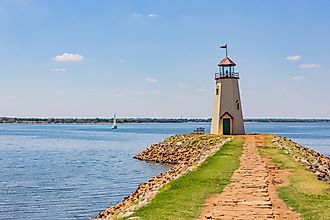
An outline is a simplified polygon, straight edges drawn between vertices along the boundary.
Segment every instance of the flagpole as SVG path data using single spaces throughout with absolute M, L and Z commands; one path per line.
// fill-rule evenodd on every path
M 220 48 L 225 49 L 226 49 L 226 58 L 228 56 L 228 52 L 227 47 L 228 47 L 226 43 L 225 45 L 221 46 L 220 47 Z

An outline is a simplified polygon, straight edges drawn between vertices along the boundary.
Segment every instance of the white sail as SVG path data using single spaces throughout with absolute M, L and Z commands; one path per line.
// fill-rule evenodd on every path
M 116 117 L 116 113 L 114 114 L 113 123 L 113 127 L 111 128 L 116 129 L 117 129 Z

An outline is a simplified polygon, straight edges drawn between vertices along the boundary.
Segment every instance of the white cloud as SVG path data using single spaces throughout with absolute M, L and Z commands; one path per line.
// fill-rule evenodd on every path
M 322 66 L 319 64 L 302 64 L 298 67 L 303 68 L 319 68 Z
M 179 83 L 178 86 L 180 88 L 188 88 L 191 86 L 187 83 Z
M 302 59 L 302 57 L 298 55 L 292 55 L 294 56 L 290 56 L 286 57 L 287 60 L 292 61 L 298 61 Z
M 132 16 L 139 17 L 143 16 L 142 15 L 141 13 L 133 13 Z
M 121 93 L 116 93 L 118 94 L 114 94 L 113 96 L 118 97 L 123 97 L 125 95 Z
M 146 94 L 146 92 L 142 90 L 137 90 L 135 91 L 131 91 L 127 92 L 130 94 L 137 95 L 142 95 Z
M 51 71 L 54 72 L 65 72 L 66 70 L 66 68 L 52 68 Z
M 55 57 L 55 60 L 61 62 L 81 62 L 83 60 L 83 56 L 78 54 L 66 53 L 62 54 L 64 55 L 59 55 Z
M 119 59 L 118 62 L 123 63 L 127 62 L 127 60 L 125 59 Z
M 145 81 L 149 83 L 156 83 L 159 81 L 157 79 L 153 78 L 146 78 Z
M 15 97 L 13 96 L 0 96 L 0 100 L 3 101 L 7 101 L 10 100 L 8 101 L 15 99 Z
M 296 75 L 296 76 L 291 77 L 291 80 L 297 81 L 305 79 L 304 78 L 304 77 L 300 75 Z
M 162 94 L 161 91 L 152 91 L 151 94 L 154 95 L 161 95 Z
M 201 93 L 205 93 L 209 91 L 208 89 L 204 88 L 199 88 L 198 87 L 197 92 Z
M 148 17 L 158 17 L 160 15 L 153 13 L 149 14 L 148 13 Z
M 146 14 L 138 13 L 132 13 L 131 15 L 134 17 L 147 17 L 152 18 L 159 17 L 159 15 L 155 13 Z

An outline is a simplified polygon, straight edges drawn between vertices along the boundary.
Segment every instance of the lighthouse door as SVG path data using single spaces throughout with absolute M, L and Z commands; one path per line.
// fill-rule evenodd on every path
M 228 118 L 223 118 L 223 135 L 230 135 L 231 131 L 230 133 L 230 119 Z

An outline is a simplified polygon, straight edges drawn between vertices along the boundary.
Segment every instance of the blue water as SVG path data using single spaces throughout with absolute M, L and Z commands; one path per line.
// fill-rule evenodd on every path
M 309 147 L 323 154 L 330 155 L 330 122 L 321 122 L 319 123 L 245 123 L 246 131 L 250 133 L 254 132 L 259 133 L 272 133 L 287 137 L 291 139 L 304 146 Z
M 180 133 L 190 133 L 194 128 L 202 126 L 209 130 L 209 125 L 204 123 L 189 123 L 185 124 L 120 124 L 118 130 L 112 130 L 109 125 L 45 125 L 11 124 L 0 124 L 0 219 L 86 219 L 95 215 L 100 211 L 120 201 L 129 194 L 142 182 L 159 173 L 168 169 L 168 167 L 136 160 L 131 157 L 151 144 L 158 142 L 170 135 Z M 246 132 L 275 133 L 289 137 L 302 144 L 313 148 L 320 152 L 330 155 L 330 123 L 246 123 Z

